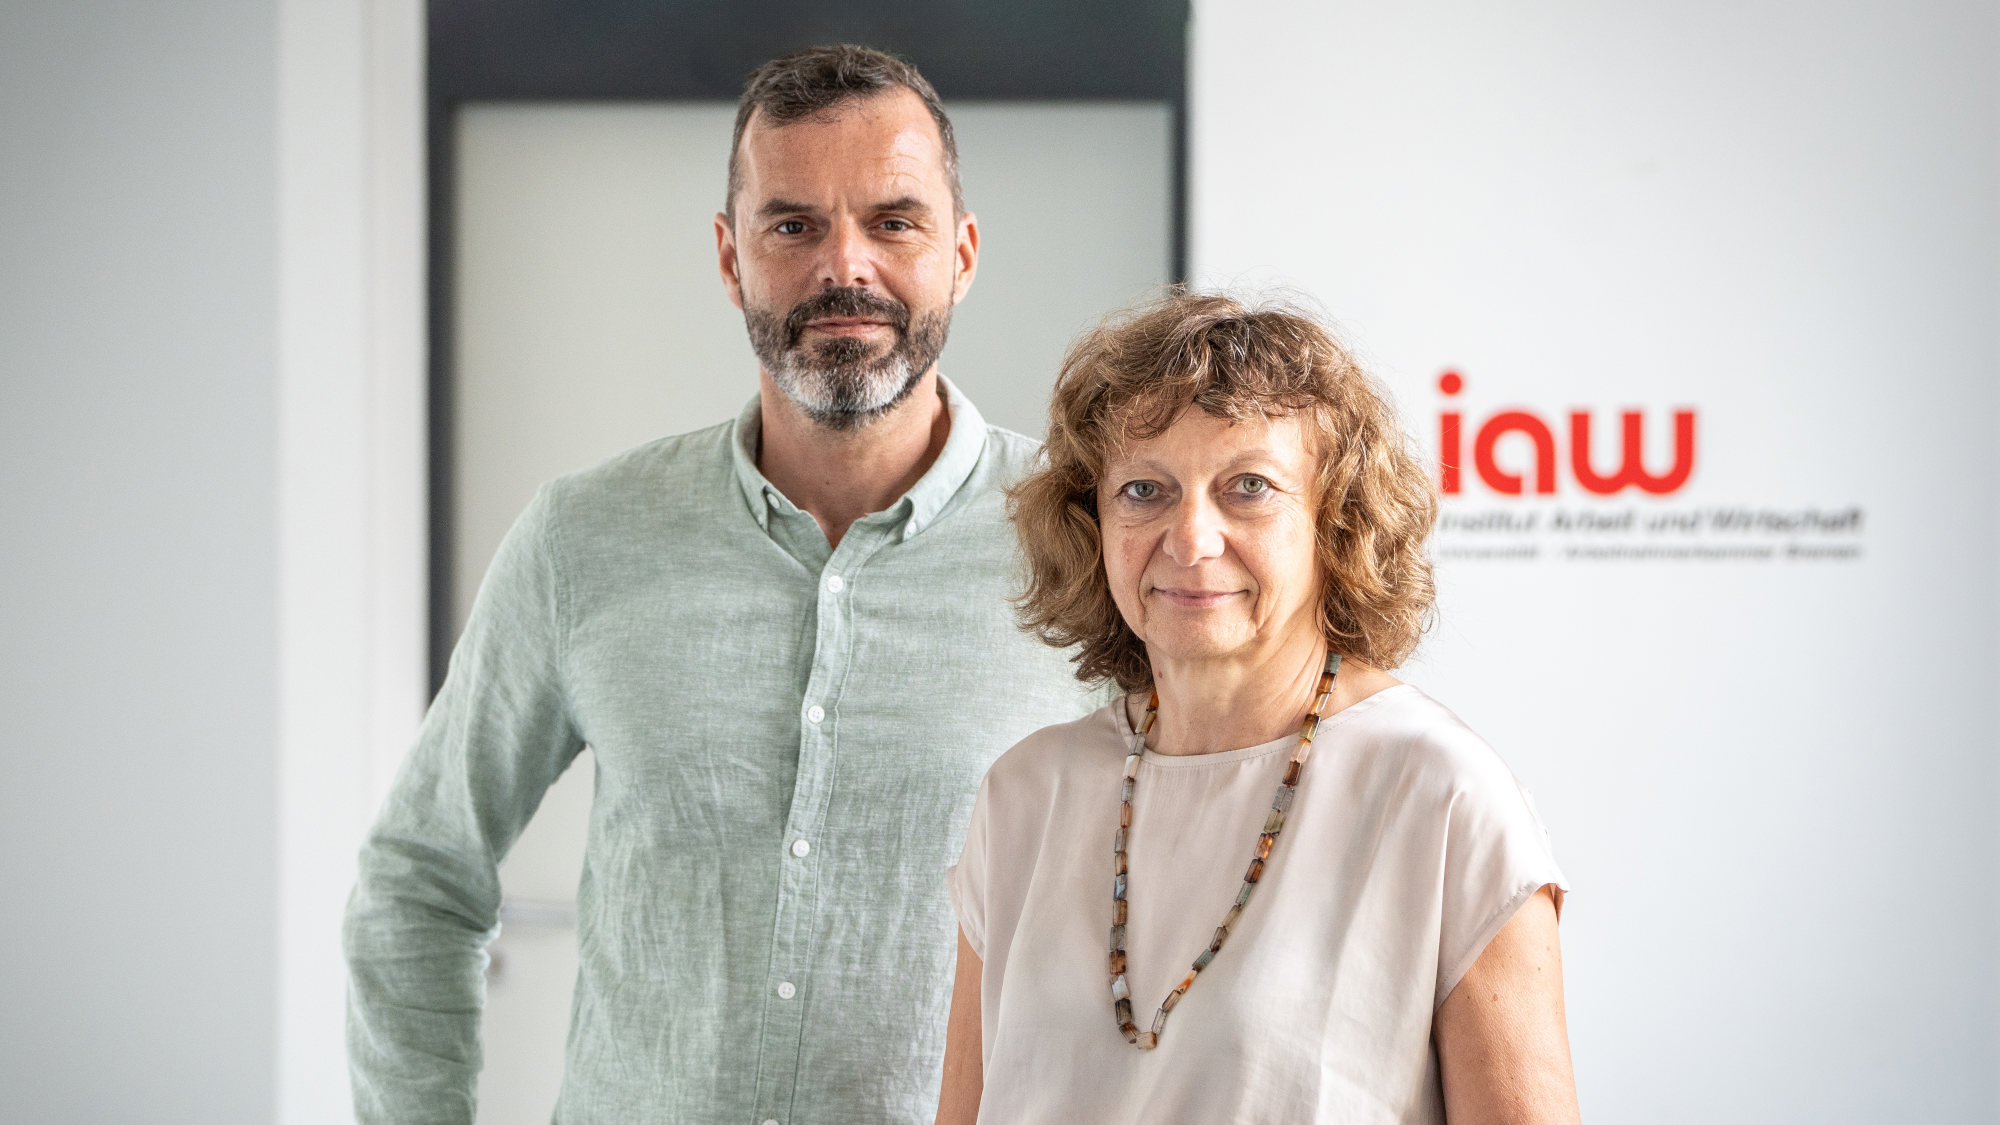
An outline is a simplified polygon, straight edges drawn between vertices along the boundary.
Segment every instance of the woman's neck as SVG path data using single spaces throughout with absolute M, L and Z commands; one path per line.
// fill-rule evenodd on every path
M 1148 737 L 1148 748 L 1161 755 L 1186 756 L 1216 753 L 1255 746 L 1297 733 L 1312 704 L 1315 685 L 1324 669 L 1327 650 L 1323 641 L 1313 637 L 1309 644 L 1290 644 L 1262 659 L 1205 661 L 1154 659 L 1153 668 L 1159 701 L 1157 718 Z M 1331 715 L 1399 682 L 1380 670 L 1352 658 L 1343 660 L 1323 717 Z M 1136 720 L 1143 715 L 1146 699 L 1143 691 L 1131 698 L 1131 715 Z

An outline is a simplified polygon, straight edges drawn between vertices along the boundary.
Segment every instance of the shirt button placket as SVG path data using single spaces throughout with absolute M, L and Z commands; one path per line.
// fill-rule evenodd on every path
M 777 908 L 779 923 L 772 963 L 771 1004 L 777 1005 L 768 1020 L 765 1058 L 771 1070 L 758 1076 L 760 1108 L 767 1113 L 789 1104 L 798 1083 L 797 1033 L 803 1014 L 797 975 L 810 968 L 799 960 L 816 920 L 807 916 L 806 904 L 816 900 L 812 890 L 817 863 L 809 862 L 813 849 L 811 839 L 823 830 L 817 820 L 824 805 L 826 784 L 831 767 L 830 700 L 823 694 L 845 677 L 841 661 L 848 650 L 849 604 L 840 596 L 850 591 L 849 579 L 834 570 L 837 561 L 831 558 L 818 581 L 818 607 L 812 660 L 803 711 L 788 850 L 793 860 L 782 867 Z M 841 565 L 852 566 L 855 559 L 864 555 L 870 528 L 856 526 L 834 552 Z M 779 1118 L 771 1117 L 763 1125 L 778 1125 Z
M 807 904 L 818 900 L 812 889 L 818 873 L 812 839 L 823 839 L 827 827 L 820 823 L 832 770 L 832 711 L 839 701 L 828 694 L 845 680 L 853 613 L 852 581 L 841 569 L 852 573 L 891 536 L 887 529 L 865 520 L 850 529 L 818 577 L 814 647 L 803 705 L 798 764 L 788 829 L 790 861 L 781 867 L 777 939 L 773 952 L 765 1046 L 766 1071 L 758 1076 L 759 1109 L 766 1114 L 790 1105 L 798 1084 L 798 1045 L 804 1016 L 801 990 L 810 983 L 802 957 L 818 919 L 808 916 Z M 762 1125 L 780 1125 L 778 1117 L 767 1117 Z

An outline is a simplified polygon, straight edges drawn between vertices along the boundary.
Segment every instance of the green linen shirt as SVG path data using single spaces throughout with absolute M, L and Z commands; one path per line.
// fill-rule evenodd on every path
M 1084 715 L 1103 701 L 1076 683 L 1066 656 L 1019 631 L 1008 600 L 1020 577 L 1002 490 L 1027 468 L 1035 443 L 985 423 L 971 403 L 944 383 L 952 429 L 935 465 L 889 510 L 860 519 L 833 549 L 814 522 L 756 470 L 757 401 L 732 423 L 651 443 L 543 487 L 498 550 L 420 735 L 364 848 L 344 932 L 350 969 L 349 1052 L 358 1115 L 364 1123 L 473 1121 L 486 945 L 497 933 L 500 863 L 553 782 L 587 743 L 598 770 L 577 909 L 579 968 L 556 1122 L 926 1124 L 934 1114 L 957 939 L 943 871 L 957 857 L 979 780 L 997 755 L 1036 728 Z

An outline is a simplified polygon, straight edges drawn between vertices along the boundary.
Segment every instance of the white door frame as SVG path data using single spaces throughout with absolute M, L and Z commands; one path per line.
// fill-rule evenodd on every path
M 279 506 L 278 901 L 277 1121 L 286 1124 L 352 1122 L 344 1046 L 345 969 L 339 929 L 360 843 L 426 704 L 427 536 L 424 127 L 424 10 L 421 0 L 280 0 L 278 44 L 278 502 Z

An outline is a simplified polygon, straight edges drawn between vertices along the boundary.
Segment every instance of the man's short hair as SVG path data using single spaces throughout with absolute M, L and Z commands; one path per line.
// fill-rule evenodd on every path
M 955 217 L 963 213 L 957 149 L 953 129 L 935 90 L 910 62 L 873 48 L 845 44 L 808 48 L 766 63 L 751 74 L 739 102 L 729 160 L 725 213 L 733 223 L 735 198 L 741 186 L 740 147 L 748 122 L 757 111 L 773 124 L 782 125 L 804 119 L 831 120 L 847 102 L 869 98 L 901 87 L 919 96 L 935 123 L 941 138 L 944 168 L 951 191 Z

